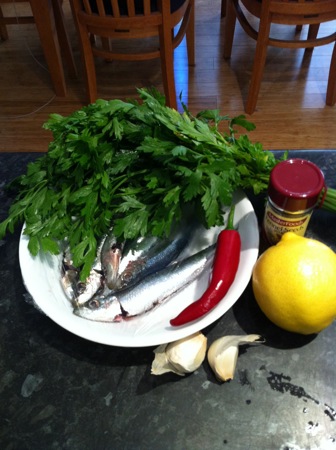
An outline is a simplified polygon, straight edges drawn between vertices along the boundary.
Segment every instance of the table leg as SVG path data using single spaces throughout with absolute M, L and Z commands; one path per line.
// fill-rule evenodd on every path
M 63 66 L 60 52 L 60 48 L 55 24 L 55 20 L 51 0 L 30 0 L 31 7 L 35 22 L 40 38 L 41 43 L 49 70 L 56 95 L 62 97 L 66 95 L 66 87 Z

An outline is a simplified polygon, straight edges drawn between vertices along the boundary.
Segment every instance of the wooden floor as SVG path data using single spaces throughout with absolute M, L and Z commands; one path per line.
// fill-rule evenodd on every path
M 302 50 L 270 49 L 256 112 L 247 118 L 256 125 L 256 130 L 248 134 L 251 140 L 262 144 L 265 149 L 336 149 L 336 107 L 325 106 L 325 97 L 332 45 L 314 48 L 314 53 L 308 55 Z M 58 98 L 54 95 L 40 45 L 35 25 L 16 25 L 9 28 L 10 40 L 0 43 L 0 151 L 8 152 L 23 151 L 45 152 L 52 137 L 42 126 L 52 112 L 67 115 L 85 105 L 86 99 L 83 82 L 78 46 L 68 2 L 64 0 L 65 11 L 80 76 L 75 80 L 67 78 L 68 92 L 66 98 Z M 224 61 L 222 56 L 224 20 L 220 16 L 220 0 L 196 0 L 196 66 L 189 68 L 186 63 L 186 52 L 184 44 L 175 53 L 177 92 L 182 92 L 183 100 L 195 115 L 199 110 L 218 108 L 223 115 L 235 116 L 244 113 L 243 105 L 246 97 L 255 44 L 241 29 L 237 27 L 231 61 Z M 107 63 L 97 61 L 99 97 L 108 99 L 136 97 L 136 87 L 154 86 L 162 90 L 159 60 L 141 63 L 117 62 Z

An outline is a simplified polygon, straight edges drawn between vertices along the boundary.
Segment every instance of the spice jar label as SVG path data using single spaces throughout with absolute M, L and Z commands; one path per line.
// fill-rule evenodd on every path
M 324 176 L 320 168 L 311 162 L 303 159 L 294 158 L 280 162 L 271 171 L 268 189 L 268 193 L 263 224 L 263 231 L 264 235 L 270 244 L 276 244 L 281 238 L 283 234 L 289 231 L 301 236 L 304 236 L 312 213 L 318 202 L 322 190 L 324 186 Z
M 264 220 L 264 232 L 266 237 L 270 244 L 276 244 L 281 238 L 283 234 L 289 231 L 293 232 L 298 235 L 304 236 L 306 231 L 311 214 L 310 212 L 306 214 L 301 214 L 298 216 L 285 217 L 284 214 L 278 214 L 268 205 L 266 205 Z

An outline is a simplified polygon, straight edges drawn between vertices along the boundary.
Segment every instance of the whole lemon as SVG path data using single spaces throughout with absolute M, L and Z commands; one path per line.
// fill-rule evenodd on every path
M 273 323 L 286 330 L 302 334 L 310 334 L 319 332 L 331 324 L 336 316 L 336 254 L 326 245 L 316 240 L 299 236 L 291 232 L 286 232 L 276 245 L 269 248 L 260 256 L 255 264 L 252 275 L 252 287 L 257 302 L 264 313 Z

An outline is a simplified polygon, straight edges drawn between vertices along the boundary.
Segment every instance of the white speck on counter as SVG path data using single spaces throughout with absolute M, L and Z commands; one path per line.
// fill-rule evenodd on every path
M 311 436 L 316 436 L 319 431 L 321 430 L 321 425 L 320 427 L 319 423 L 314 423 L 313 421 L 309 421 L 306 426 L 306 431 L 307 433 L 313 435 Z
M 37 373 L 36 375 L 28 374 L 23 383 L 21 389 L 21 395 L 26 398 L 30 397 L 33 393 L 34 391 L 38 391 L 40 388 L 41 383 L 43 382 L 43 378 L 41 374 Z
M 202 388 L 205 390 L 208 389 L 210 385 L 210 381 L 206 381 L 202 384 Z
M 112 398 L 113 398 L 113 395 L 110 391 L 104 398 L 106 406 L 110 406 Z

